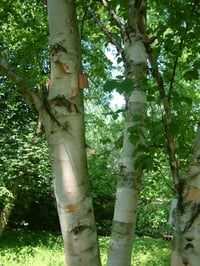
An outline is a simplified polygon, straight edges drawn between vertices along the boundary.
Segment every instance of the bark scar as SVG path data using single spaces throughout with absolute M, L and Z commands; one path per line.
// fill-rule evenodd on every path
M 67 74 L 69 69 L 66 63 L 62 60 L 64 54 L 67 54 L 67 49 L 60 44 L 58 43 L 57 43 L 52 46 L 50 51 L 52 59 L 53 62 L 57 63 L 62 70 L 63 71 Z
M 84 231 L 85 230 L 91 228 L 89 226 L 85 225 L 77 225 L 79 226 L 75 226 L 71 231 L 73 234 L 77 235 Z
M 66 98 L 64 95 L 57 95 L 54 99 L 50 100 L 56 105 L 54 106 L 63 106 L 69 111 L 67 112 L 74 113 L 78 113 L 78 110 L 76 104 L 75 104 L 71 102 L 67 99 Z

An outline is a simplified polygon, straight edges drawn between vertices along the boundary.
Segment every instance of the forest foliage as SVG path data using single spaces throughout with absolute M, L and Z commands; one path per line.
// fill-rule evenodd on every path
M 116 182 L 119 171 L 120 152 L 122 148 L 122 134 L 124 118 L 123 113 L 125 106 L 120 106 L 113 109 L 111 105 L 113 92 L 116 91 L 123 95 L 123 91 L 129 89 L 129 80 L 123 80 L 123 67 L 117 51 L 109 45 L 109 41 L 93 21 L 85 6 L 77 1 L 78 16 L 82 50 L 84 72 L 89 73 L 89 89 L 85 89 L 85 115 L 86 137 L 88 145 L 95 150 L 95 155 L 88 154 L 89 173 L 99 234 L 109 235 L 113 213 Z M 27 106 L 21 96 L 17 87 L 11 83 L 5 75 L 1 73 L 0 80 L 0 137 L 0 210 L 14 197 L 12 190 L 16 180 L 20 177 L 20 182 L 14 209 L 9 223 L 11 227 L 26 227 L 30 229 L 55 230 L 59 228 L 52 188 L 52 183 L 45 139 L 43 135 L 37 135 L 38 116 L 31 106 Z M 200 63 L 199 58 L 200 16 L 197 4 L 179 0 L 166 2 L 149 0 L 147 21 L 149 36 L 157 36 L 152 44 L 153 53 L 157 60 L 164 82 L 164 87 L 171 106 L 173 121 L 169 129 L 176 142 L 176 155 L 178 159 L 180 172 L 184 175 L 189 161 L 196 129 L 199 121 L 199 69 Z M 1 31 L 0 50 L 29 86 L 42 97 L 46 98 L 46 89 L 45 84 L 49 77 L 49 42 L 46 11 L 46 7 L 43 1 L 10 1 L 3 1 L 0 10 Z M 147 94 L 148 103 L 147 130 L 145 138 L 146 144 L 143 157 L 139 160 L 145 164 L 145 171 L 138 209 L 138 219 L 136 231 L 138 234 L 155 233 L 161 234 L 169 229 L 167 224 L 173 188 L 167 149 L 163 107 L 161 101 L 157 84 L 151 76 L 153 67 L 149 65 L 148 74 L 148 87 L 144 88 Z M 115 38 L 119 40 L 120 33 L 113 20 L 98 1 L 90 1 L 93 9 Z M 111 7 L 115 9 L 122 20 L 126 20 L 126 6 L 128 1 L 118 1 L 118 5 L 113 1 L 109 1 Z M 114 63 L 105 55 L 109 52 L 112 56 Z M 134 143 L 134 136 L 137 130 L 131 134 Z

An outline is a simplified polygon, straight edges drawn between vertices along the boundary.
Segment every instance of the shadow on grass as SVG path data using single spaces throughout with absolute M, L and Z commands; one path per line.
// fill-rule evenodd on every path
M 62 244 L 61 232 L 56 233 L 54 232 L 52 233 L 48 231 L 32 231 L 21 229 L 7 229 L 5 231 L 0 239 L 0 248 L 15 248 L 16 246 L 21 247 L 30 245 L 33 246 L 43 245 L 48 247 L 55 246 L 55 242 Z

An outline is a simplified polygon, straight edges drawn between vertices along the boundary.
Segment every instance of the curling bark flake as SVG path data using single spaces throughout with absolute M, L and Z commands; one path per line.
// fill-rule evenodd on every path
M 182 266 L 186 265 L 191 266 L 200 266 L 200 127 L 199 127 L 196 135 L 196 139 L 191 163 L 190 163 L 187 176 L 185 177 L 179 177 L 179 182 L 176 188 L 178 192 L 178 197 L 176 200 L 177 204 L 172 212 L 172 223 L 174 227 L 175 231 L 174 237 L 174 241 L 172 249 L 171 266 Z
M 48 13 L 50 33 L 51 61 L 51 79 L 48 98 L 45 104 L 46 113 L 42 112 L 42 120 L 46 131 L 49 148 L 49 154 L 52 165 L 52 170 L 54 181 L 56 201 L 63 239 L 66 257 L 66 265 L 87 266 L 95 266 L 100 265 L 99 253 L 92 202 L 89 190 L 85 145 L 83 107 L 83 94 L 80 89 L 79 74 L 81 71 L 81 57 L 80 44 L 75 7 L 75 1 L 70 0 L 66 1 L 60 0 L 48 0 Z
M 116 197 L 112 232 L 109 249 L 108 266 L 130 266 L 135 227 L 136 223 L 136 216 L 138 200 L 141 184 L 142 166 L 136 166 L 135 162 L 142 153 L 142 145 L 144 145 L 145 118 L 146 116 L 146 99 L 145 90 L 147 61 L 147 57 L 143 41 L 143 37 L 138 26 L 139 20 L 144 14 L 145 2 L 136 0 L 129 3 L 128 22 L 126 29 L 126 36 L 124 36 L 124 49 L 123 54 L 126 78 L 133 80 L 133 87 L 132 91 L 126 93 L 126 114 L 122 157 L 121 162 L 121 173 L 118 182 Z M 137 141 L 131 142 L 131 133 L 137 131 Z
M 87 85 L 86 75 L 81 74 L 81 56 L 75 5 L 75 0 L 47 0 L 50 35 L 51 55 L 51 79 L 48 97 L 46 100 L 40 99 L 31 88 L 28 87 L 22 76 L 18 75 L 11 67 L 2 53 L 0 53 L 0 70 L 4 72 L 19 88 L 27 104 L 34 105 L 39 114 L 47 136 L 49 151 L 49 155 L 52 166 L 52 174 L 54 181 L 54 188 L 65 251 L 66 265 L 75 266 L 96 266 L 101 265 L 100 260 L 96 230 L 92 201 L 89 190 L 85 143 L 84 125 L 83 94 L 80 89 Z

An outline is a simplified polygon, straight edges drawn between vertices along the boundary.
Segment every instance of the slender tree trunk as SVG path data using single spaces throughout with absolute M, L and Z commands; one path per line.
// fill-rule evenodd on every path
M 196 266 L 200 265 L 200 188 L 200 127 L 198 129 L 191 162 L 188 168 L 188 174 L 184 177 L 179 175 L 179 167 L 176 155 L 177 144 L 170 130 L 170 127 L 173 122 L 173 118 L 168 95 L 166 95 L 164 83 L 162 76 L 158 70 L 157 63 L 154 57 L 150 46 L 151 42 L 146 34 L 145 42 L 147 49 L 150 64 L 153 70 L 153 75 L 157 83 L 165 114 L 164 119 L 164 124 L 168 150 L 170 167 L 174 182 L 174 198 L 172 202 L 172 208 L 170 216 L 170 224 L 172 224 L 174 228 L 174 238 L 172 247 L 171 266 L 182 266 L 186 265 L 191 266 Z M 183 48 L 183 40 L 180 43 L 180 52 Z M 196 2 L 193 6 L 192 12 L 195 10 Z M 188 30 L 188 25 L 185 30 L 185 37 Z M 177 64 L 179 55 L 178 56 L 175 64 Z M 173 81 L 170 85 L 173 86 Z
M 12 194 L 12 198 L 10 198 L 8 203 L 4 206 L 0 213 L 0 237 L 2 236 L 5 229 L 8 223 L 10 217 L 12 213 L 13 209 L 14 208 L 17 197 L 18 187 L 19 189 L 19 184 L 21 183 L 22 179 L 22 177 L 17 177 L 13 186 L 11 189 Z
M 60 0 L 48 0 L 48 13 L 50 33 L 51 63 L 51 80 L 48 98 L 45 103 L 45 112 L 40 112 L 45 129 L 48 141 L 49 149 L 49 154 L 52 165 L 52 172 L 54 180 L 55 194 L 58 212 L 65 249 L 66 261 L 66 265 L 75 265 L 73 266 L 86 265 L 95 266 L 100 265 L 100 261 L 97 237 L 91 196 L 89 188 L 85 146 L 83 107 L 83 94 L 80 89 L 81 85 L 80 72 L 81 74 L 81 57 L 80 44 L 75 7 L 75 1 L 69 0 L 64 1 Z
M 189 166 L 188 173 L 187 177 L 180 177 L 178 185 L 176 187 L 178 198 L 176 199 L 177 205 L 174 209 L 172 214 L 173 219 L 172 223 L 175 229 L 174 240 L 172 252 L 171 262 L 171 266 L 182 266 L 186 265 L 195 266 L 200 266 L 200 126 L 197 132 L 192 159 L 192 160 Z
M 87 82 L 81 72 L 81 61 L 80 42 L 76 15 L 75 0 L 48 0 L 48 13 L 50 33 L 51 61 L 51 79 L 48 97 L 44 100 L 40 99 L 27 85 L 23 78 L 16 73 L 8 63 L 4 55 L 0 52 L 0 68 L 19 88 L 27 104 L 33 104 L 38 111 L 46 133 L 49 149 L 49 154 L 52 165 L 52 175 L 54 179 L 55 191 L 58 212 L 64 244 L 66 261 L 66 265 L 75 266 L 96 266 L 101 265 L 97 237 L 93 208 L 89 187 L 85 145 L 84 119 L 83 100 L 83 94 L 80 89 L 84 87 Z
M 140 15 L 142 15 L 144 5 L 143 1 L 131 1 L 129 5 L 127 33 L 124 49 L 124 62 L 126 74 L 126 78 L 133 80 L 133 86 L 132 91 L 126 93 L 126 112 L 124 136 L 122 157 L 121 162 L 121 170 L 120 177 L 118 181 L 112 232 L 109 249 L 108 264 L 110 266 L 130 266 L 135 227 L 136 223 L 136 218 L 138 199 L 141 185 L 142 165 L 137 163 L 139 156 L 143 154 L 142 147 L 144 147 L 144 137 L 146 109 L 146 97 L 145 93 L 146 79 L 146 71 L 147 57 L 141 34 L 138 25 Z

